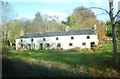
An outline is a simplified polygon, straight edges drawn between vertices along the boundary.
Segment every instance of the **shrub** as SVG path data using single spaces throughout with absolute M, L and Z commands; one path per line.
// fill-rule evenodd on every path
M 88 48 L 82 48 L 84 49 L 80 49 L 83 51 L 92 51 Z
M 80 47 L 76 47 L 74 48 L 68 49 L 69 52 L 77 52 L 81 51 L 81 48 Z
M 10 50 L 10 48 L 8 47 L 3 47 L 2 50 L 2 54 L 5 54 L 9 52 Z
M 74 52 L 87 51 L 93 51 L 94 50 L 95 52 L 95 47 L 91 48 L 92 49 L 86 48 L 75 47 L 75 48 L 68 49 L 69 52 Z

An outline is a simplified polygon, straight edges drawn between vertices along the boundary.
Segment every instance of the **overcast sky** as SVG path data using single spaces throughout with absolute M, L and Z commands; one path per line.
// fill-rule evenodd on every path
M 16 12 L 16 17 L 19 18 L 24 18 L 33 19 L 35 17 L 35 13 L 39 11 L 39 13 L 40 11 L 42 15 L 45 15 L 46 14 L 50 16 L 54 16 L 55 15 L 59 17 L 59 20 L 65 20 L 65 18 L 73 12 L 71 11 L 77 7 L 84 6 L 88 8 L 91 7 L 99 7 L 103 8 L 107 10 L 109 10 L 109 7 L 108 0 L 5 0 L 3 1 L 7 1 L 11 3 L 13 7 L 15 14 Z M 97 19 L 100 20 L 104 21 L 109 20 L 109 16 L 106 14 L 98 15 L 99 14 L 104 12 L 104 11 L 93 9 L 92 9 L 95 14 L 96 15 L 97 15 Z M 114 0 L 114 11 L 117 12 L 118 10 L 118 3 L 120 0 Z

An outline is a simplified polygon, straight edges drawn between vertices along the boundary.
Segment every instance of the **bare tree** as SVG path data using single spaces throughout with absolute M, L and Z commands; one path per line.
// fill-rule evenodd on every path
M 116 34 L 116 25 L 119 21 L 120 23 L 120 20 L 116 21 L 115 20 L 118 15 L 120 12 L 120 10 L 118 10 L 118 11 L 114 16 L 113 13 L 113 8 L 114 10 L 113 5 L 113 0 L 109 0 L 109 9 L 110 7 L 109 11 L 106 10 L 102 8 L 96 7 L 91 7 L 91 9 L 99 9 L 104 11 L 109 15 L 111 23 L 112 31 L 112 36 L 113 50 L 113 63 L 116 65 L 118 65 L 118 56 L 117 47 Z
M 2 39 L 1 37 L 2 41 L 1 40 L 2 44 L 2 49 L 7 45 L 8 39 L 8 33 L 10 28 L 8 28 L 9 24 L 6 24 L 6 27 L 5 24 L 6 23 L 11 19 L 10 13 L 11 11 L 11 7 L 10 3 L 2 1 L 0 1 L 0 8 L 1 12 L 0 15 L 0 19 L 2 26 L 1 30 L 0 30 L 2 34 Z M 3 52 L 3 51 L 2 50 L 2 52 Z

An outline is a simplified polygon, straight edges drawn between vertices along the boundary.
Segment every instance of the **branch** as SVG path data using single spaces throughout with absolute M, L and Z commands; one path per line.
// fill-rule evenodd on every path
M 115 19 L 118 15 L 120 11 L 120 10 L 119 10 L 113 19 Z
M 109 14 L 109 12 L 105 9 L 97 7 L 90 7 L 90 9 L 99 9 L 104 11 Z
M 107 14 L 105 13 L 98 13 L 100 14 L 96 14 L 96 16 L 104 14 Z

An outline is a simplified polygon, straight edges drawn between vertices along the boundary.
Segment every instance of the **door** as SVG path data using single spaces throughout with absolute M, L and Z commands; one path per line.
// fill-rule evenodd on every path
M 39 47 L 41 51 L 43 48 L 43 43 L 40 43 L 40 47 Z
M 91 42 L 90 45 L 91 43 L 91 47 L 95 47 L 95 42 Z

